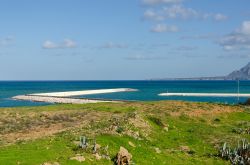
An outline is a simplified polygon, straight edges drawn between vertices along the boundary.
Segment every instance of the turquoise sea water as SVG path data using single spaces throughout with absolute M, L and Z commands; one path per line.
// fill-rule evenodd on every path
M 94 98 L 114 99 L 125 100 L 138 100 L 142 101 L 159 100 L 179 100 L 196 101 L 209 102 L 232 103 L 237 103 L 238 101 L 236 97 L 223 98 L 219 97 L 178 97 L 174 96 L 168 97 L 158 96 L 159 93 L 167 92 L 181 92 L 185 93 L 189 92 L 196 93 L 237 93 L 237 81 L 0 81 L 0 107 L 26 106 L 33 105 L 46 105 L 46 103 L 41 103 L 25 101 L 16 101 L 11 99 L 12 96 L 18 95 L 35 93 L 42 92 L 74 91 L 81 90 L 97 89 L 122 88 L 131 88 L 138 89 L 138 92 L 123 92 L 119 93 L 103 94 L 83 96 L 81 97 Z M 240 93 L 250 93 L 250 81 L 240 81 Z M 248 98 L 241 98 L 240 101 L 243 102 Z

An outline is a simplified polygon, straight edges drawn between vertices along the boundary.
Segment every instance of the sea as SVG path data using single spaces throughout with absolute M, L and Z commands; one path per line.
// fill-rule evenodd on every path
M 50 92 L 73 91 L 86 90 L 99 89 L 122 88 L 128 88 L 139 89 L 135 92 L 126 92 L 103 94 L 87 95 L 78 97 L 85 98 L 89 98 L 108 99 L 119 100 L 142 101 L 172 100 L 179 100 L 199 102 L 213 102 L 227 104 L 236 104 L 240 102 L 245 102 L 248 98 L 240 98 L 239 101 L 237 97 L 198 97 L 176 96 L 158 96 L 159 93 L 169 92 L 194 93 L 238 93 L 238 81 L 203 81 L 205 80 L 198 81 L 194 80 L 186 81 L 183 80 L 179 81 L 156 81 L 150 80 L 136 81 L 132 81 L 126 80 L 128 81 L 0 81 L 0 107 L 32 106 L 36 106 L 47 105 L 48 103 L 35 102 L 29 101 L 19 101 L 11 99 L 13 96 L 20 95 L 36 93 Z M 250 93 L 250 81 L 239 81 L 239 93 Z

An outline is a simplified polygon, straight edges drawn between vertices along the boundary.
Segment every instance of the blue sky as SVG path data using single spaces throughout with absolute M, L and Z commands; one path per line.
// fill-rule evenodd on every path
M 247 64 L 250 60 L 250 0 L 222 0 L 218 1 L 204 0 L 105 0 L 21 0 L 0 0 L 0 80 L 101 80 L 114 79 L 118 80 L 127 79 L 143 79 L 173 77 L 188 77 L 224 75 Z

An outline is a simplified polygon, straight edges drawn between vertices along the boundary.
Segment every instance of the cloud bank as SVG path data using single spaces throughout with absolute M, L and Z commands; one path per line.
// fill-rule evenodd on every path
M 178 32 L 178 30 L 179 30 L 177 26 L 173 25 L 159 24 L 155 25 L 155 26 L 151 28 L 151 32 L 159 33 L 166 32 Z
M 124 44 L 109 42 L 107 43 L 103 44 L 105 45 L 100 46 L 100 48 L 112 49 L 116 48 L 120 49 L 124 48 L 128 48 L 128 45 Z
M 250 21 L 244 21 L 239 28 L 235 30 L 231 33 L 224 36 L 220 39 L 219 43 L 224 49 L 225 50 L 229 51 L 243 49 L 250 49 Z
M 156 8 L 157 9 L 147 9 L 144 13 L 144 19 L 156 21 L 162 21 L 170 19 L 186 19 L 184 20 L 191 19 L 195 19 L 204 20 L 211 19 L 215 21 L 223 21 L 228 19 L 229 18 L 225 15 L 220 13 L 204 13 L 196 10 L 192 8 L 188 8 L 181 4 L 173 4 L 175 5 L 165 6 L 160 9 Z
M 142 0 L 142 3 L 148 5 L 164 4 L 168 4 L 179 3 L 183 1 L 181 0 Z
M 64 39 L 63 42 L 59 43 L 54 42 L 49 40 L 45 41 L 42 46 L 44 49 L 60 49 L 69 48 L 73 48 L 77 47 L 77 43 L 74 41 L 70 39 Z

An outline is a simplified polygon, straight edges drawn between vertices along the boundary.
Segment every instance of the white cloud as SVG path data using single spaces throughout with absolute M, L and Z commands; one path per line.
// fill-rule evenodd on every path
M 218 14 L 214 14 L 214 20 L 219 21 L 223 21 L 228 19 L 228 17 L 227 16 L 220 13 L 216 13 Z
M 152 32 L 158 33 L 167 32 L 177 32 L 179 30 L 178 27 L 177 27 L 174 25 L 159 24 L 158 24 L 152 28 L 151 31 Z
M 46 49 L 51 49 L 58 48 L 58 45 L 55 43 L 51 41 L 48 40 L 44 42 L 42 47 Z
M 167 59 L 167 57 L 155 56 L 148 56 L 140 55 L 137 55 L 133 56 L 124 58 L 127 60 L 135 61 L 150 60 L 162 60 Z
M 167 19 L 168 18 L 181 18 L 185 19 L 190 18 L 194 18 L 199 16 L 199 13 L 195 10 L 191 8 L 187 8 L 181 5 L 173 5 L 169 7 L 164 7 L 163 10 L 164 17 Z
M 63 42 L 59 43 L 56 43 L 49 40 L 45 41 L 42 46 L 44 49 L 58 49 L 62 48 L 60 49 L 65 48 L 75 48 L 77 46 L 76 42 L 70 39 L 64 39 Z
M 158 22 L 162 22 L 151 29 L 151 32 L 174 32 L 178 31 L 178 28 L 174 26 L 169 27 L 161 24 L 164 23 L 169 20 L 191 20 L 189 19 L 198 20 L 205 20 L 224 21 L 228 19 L 229 18 L 225 15 L 221 13 L 212 13 L 204 12 L 188 7 L 184 6 L 183 1 L 185 0 L 142 0 L 143 4 L 147 4 L 151 7 L 144 11 L 143 17 L 145 20 L 149 20 Z M 162 4 L 160 5 L 154 6 L 157 4 Z
M 70 39 L 64 39 L 63 44 L 61 46 L 64 48 L 73 48 L 77 46 L 76 42 Z
M 244 21 L 241 26 L 241 27 L 237 29 L 231 33 L 222 37 L 219 42 L 219 43 L 224 49 L 225 50 L 229 51 L 233 50 L 244 49 L 250 49 L 250 21 Z
M 246 35 L 250 35 L 250 21 L 245 21 L 241 24 L 243 25 L 237 30 L 235 30 L 239 33 L 246 34 Z
M 162 21 L 168 19 L 175 19 L 179 18 L 184 19 L 193 18 L 197 18 L 200 16 L 198 12 L 191 8 L 186 8 L 182 5 L 170 5 L 172 6 L 164 7 L 161 9 L 159 10 L 158 8 L 157 10 L 149 9 L 144 12 L 144 18 L 147 19 L 157 21 Z
M 149 5 L 164 4 L 179 3 L 183 1 L 181 0 L 142 0 L 142 3 L 145 4 Z
M 128 48 L 128 46 L 129 45 L 116 43 L 110 42 L 107 43 L 101 46 L 101 48 L 105 48 L 109 49 L 118 48 L 122 49 L 123 48 Z
M 161 14 L 154 11 L 150 9 L 149 9 L 145 11 L 144 14 L 144 18 L 147 19 L 151 20 L 160 21 L 165 20 L 165 17 Z
M 214 14 L 216 13 L 204 13 L 191 8 L 188 8 L 184 6 L 181 4 L 173 4 L 175 5 L 171 5 L 160 8 L 151 9 L 147 9 L 144 13 L 144 18 L 149 20 L 158 21 L 162 21 L 170 19 L 196 19 L 203 20 L 212 19 L 216 21 L 223 21 L 228 19 L 229 18 L 225 15 L 220 13 Z

